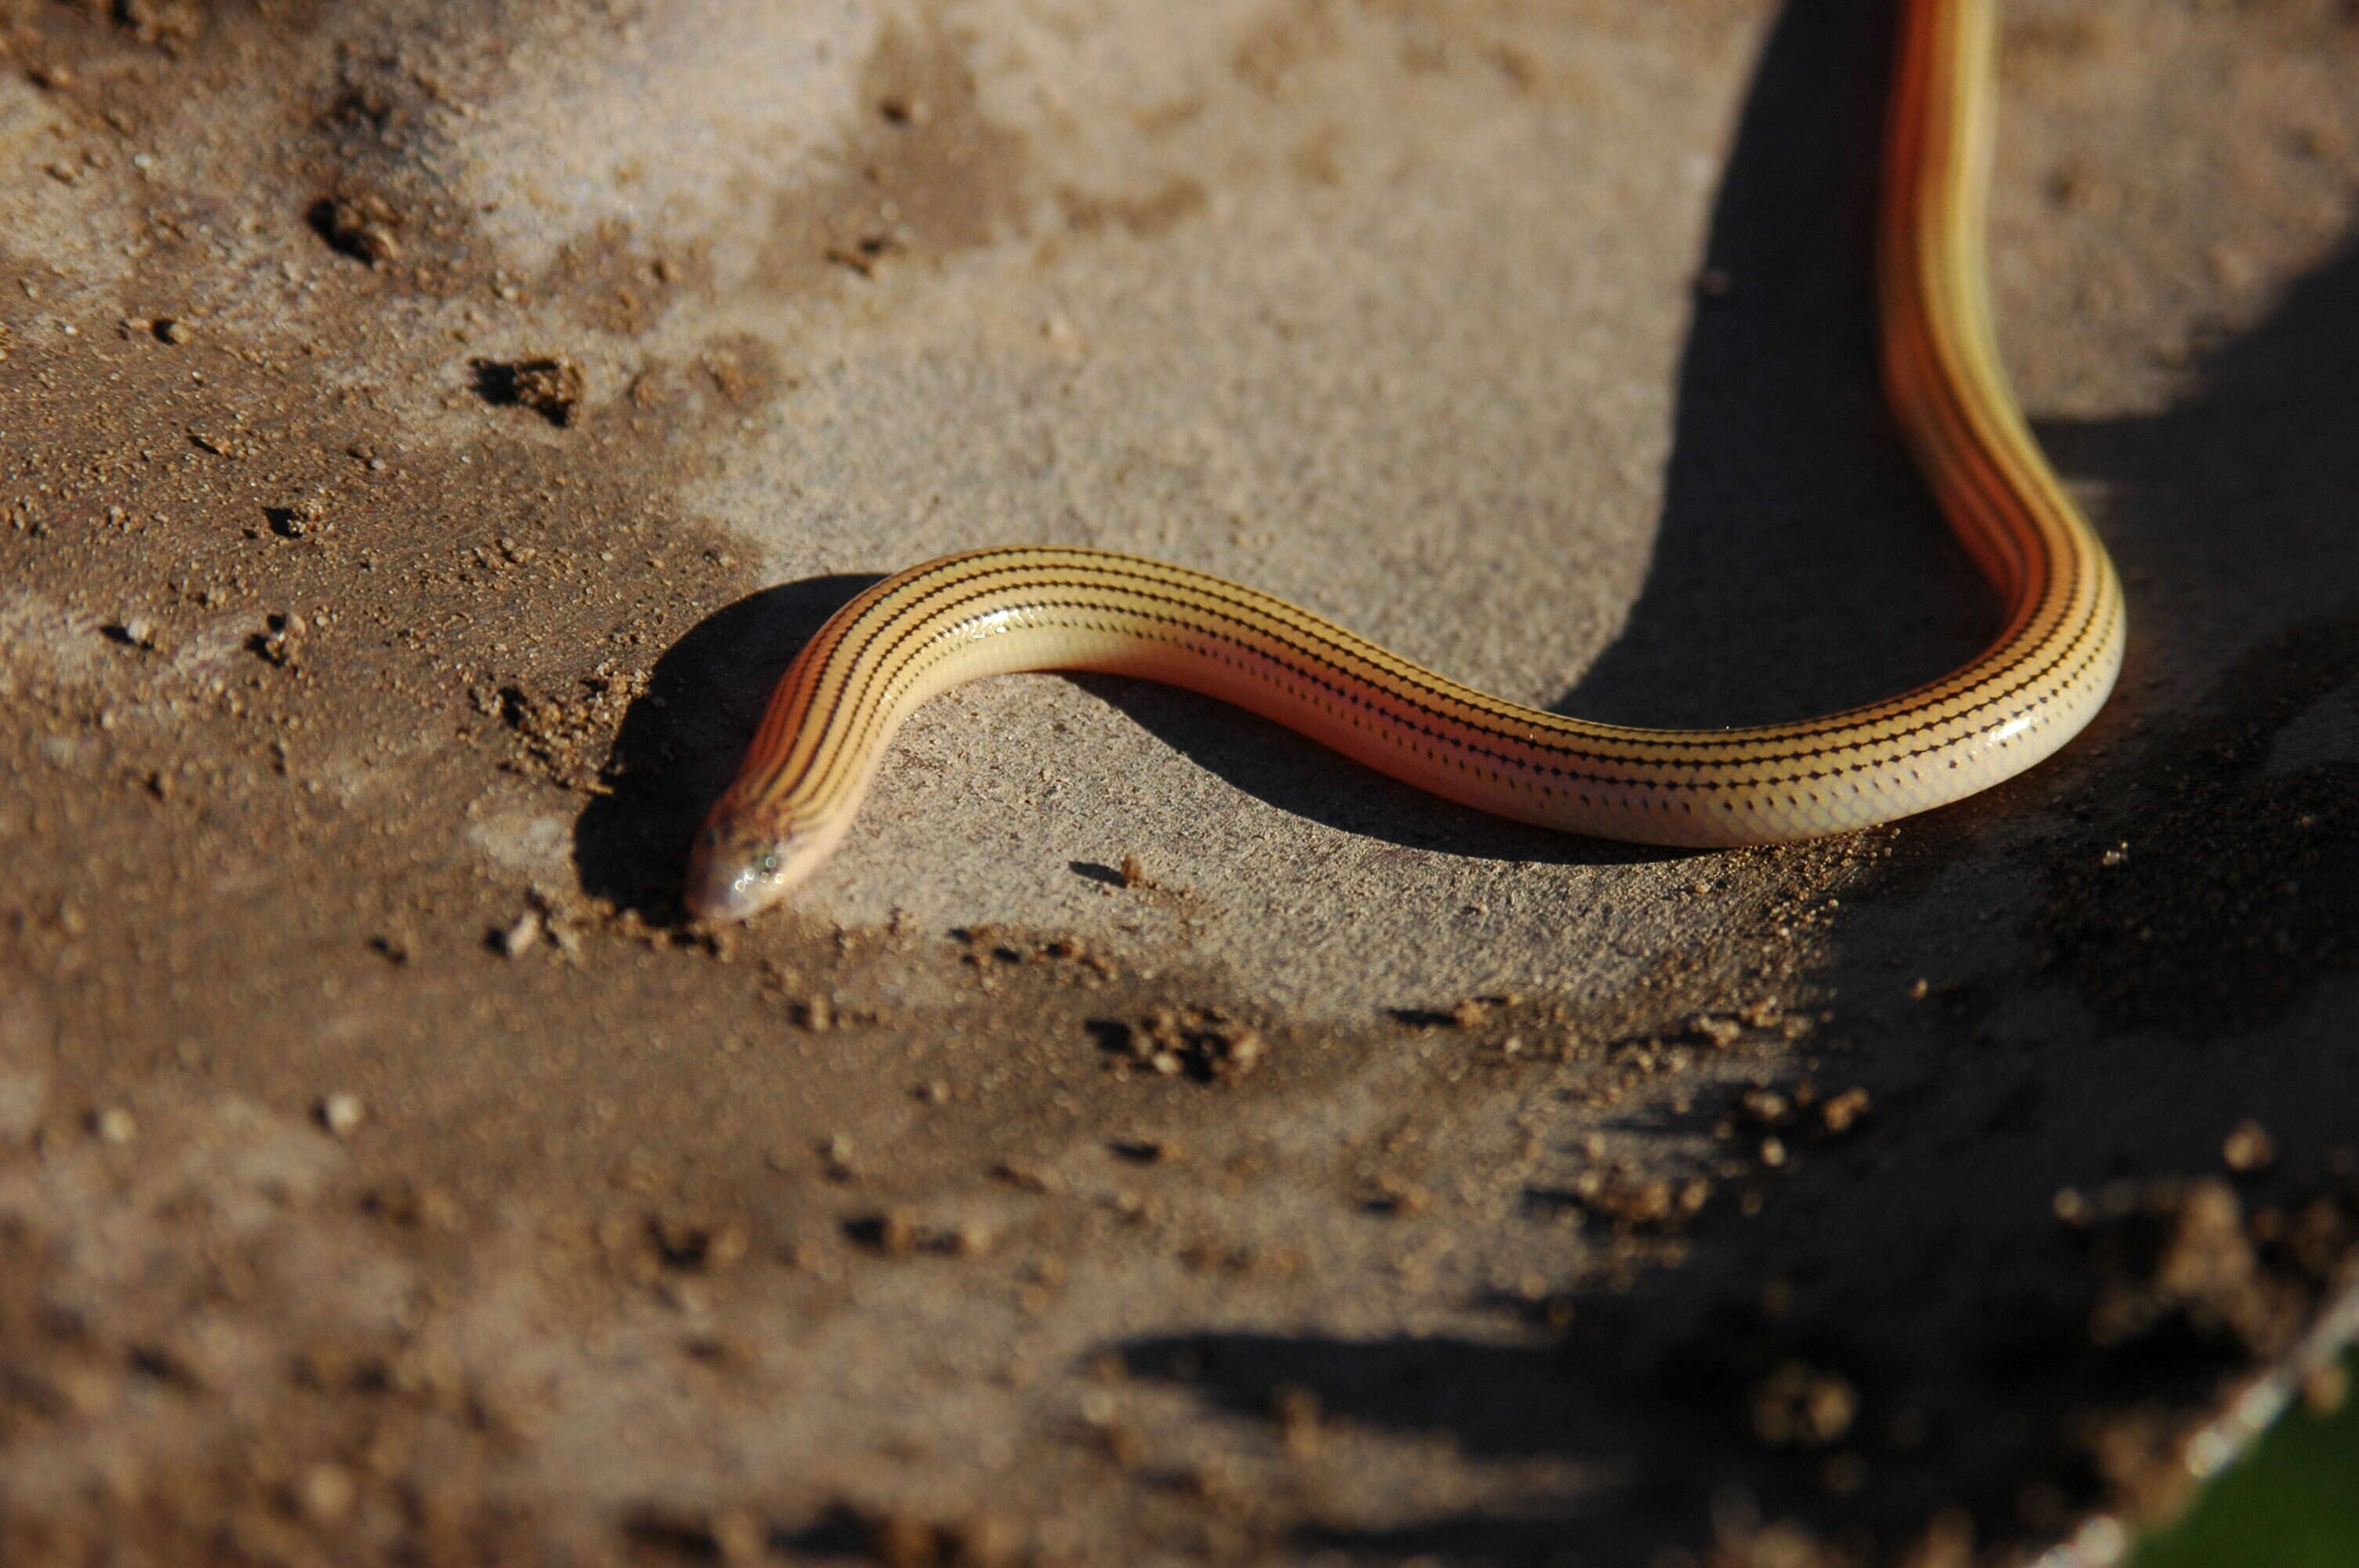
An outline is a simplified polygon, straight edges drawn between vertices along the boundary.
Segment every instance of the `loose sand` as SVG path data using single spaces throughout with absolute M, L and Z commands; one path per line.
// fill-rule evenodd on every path
M 953 547 L 1029 538 L 1141 549 L 1254 581 L 1495 691 L 1634 723 L 1774 719 L 1897 690 L 1972 653 L 1993 611 L 1908 470 L 1875 388 L 1864 255 L 1885 35 L 1877 6 L 1738 0 L 0 0 L 0 1559 L 14 1563 L 2002 1563 L 2156 1509 L 2328 1336 L 2359 1255 L 2359 16 L 2338 0 L 2009 0 L 1992 267 L 2007 360 L 2034 421 L 2123 563 L 2136 622 L 2122 692 L 2089 736 L 2032 777 L 1919 823 L 1792 850 L 1689 855 L 1554 838 L 1436 805 L 1234 711 L 1110 679 L 1011 678 L 950 696 L 910 727 L 851 842 L 788 914 L 732 933 L 682 927 L 674 903 L 686 838 L 797 641 L 870 576 Z

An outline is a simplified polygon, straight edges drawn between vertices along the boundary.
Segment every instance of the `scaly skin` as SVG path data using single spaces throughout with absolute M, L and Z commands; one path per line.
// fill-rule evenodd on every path
M 2126 633 L 2122 592 L 2109 557 L 2040 454 L 1999 369 L 1985 292 L 1984 212 L 1992 131 L 1994 26 L 1991 0 L 1908 0 L 1886 135 L 1878 260 L 1885 379 L 1888 398 L 1946 517 L 2007 603 L 2002 629 L 1985 651 L 1962 668 L 1906 694 L 1820 719 L 1710 731 L 1599 725 L 1499 699 L 1431 673 L 1283 600 L 1184 568 L 1107 552 L 1039 546 L 980 550 L 916 566 L 875 586 L 830 620 L 781 679 L 737 777 L 716 805 L 694 851 L 685 899 L 692 914 L 715 921 L 741 920 L 779 899 L 840 842 L 896 730 L 919 705 L 949 687 L 992 674 L 1049 669 L 1107 671 L 1185 687 L 1244 706 L 1421 789 L 1500 816 L 1592 836 L 1665 845 L 1721 846 L 1792 841 L 1882 823 L 1961 799 L 2029 768 L 2071 740 L 2104 705 L 2117 676 Z

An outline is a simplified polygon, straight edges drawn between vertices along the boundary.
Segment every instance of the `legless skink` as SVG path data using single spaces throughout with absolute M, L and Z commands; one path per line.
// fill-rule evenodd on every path
M 1050 669 L 1106 671 L 1189 687 L 1252 709 L 1402 781 L 1482 810 L 1574 833 L 1663 845 L 1732 846 L 1800 839 L 1881 823 L 1958 800 L 2033 766 L 2076 735 L 2107 700 L 2125 641 L 2123 593 L 2106 552 L 2045 462 L 2003 377 L 1988 314 L 1984 211 L 1992 140 L 1995 29 L 1991 0 L 1906 0 L 1886 136 L 1878 264 L 1884 379 L 1892 407 L 1948 520 L 2006 601 L 2004 624 L 1988 649 L 1959 670 L 1905 694 L 1820 719 L 1726 730 L 1660 730 L 1594 724 L 1497 698 L 1430 672 L 1283 600 L 1189 568 L 1114 553 L 1045 546 L 983 549 L 916 566 L 873 586 L 828 622 L 783 676 L 740 769 L 696 842 L 686 892 L 689 910 L 709 920 L 739 920 L 766 907 L 807 875 L 842 839 L 898 725 L 932 695 L 985 675 Z

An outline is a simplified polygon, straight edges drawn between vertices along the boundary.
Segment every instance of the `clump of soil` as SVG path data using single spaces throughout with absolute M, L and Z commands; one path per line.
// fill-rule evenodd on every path
M 404 214 L 381 194 L 366 193 L 323 196 L 312 206 L 308 218 L 313 229 L 337 251 L 376 266 L 397 260 L 403 252 L 397 232 L 407 222 Z
M 1232 1084 L 1251 1073 L 1264 1062 L 1267 1044 L 1259 1031 L 1216 1008 L 1158 1008 L 1136 1021 L 1099 1021 L 1091 1025 L 1103 1048 L 1123 1069 L 1140 1068 L 1158 1076 L 1180 1076 L 1205 1084 Z
M 585 394 L 585 378 L 578 365 L 560 356 L 542 356 L 506 362 L 478 359 L 473 362 L 477 391 L 486 403 L 501 406 L 520 406 L 538 413 L 551 425 L 562 427 L 572 425 Z

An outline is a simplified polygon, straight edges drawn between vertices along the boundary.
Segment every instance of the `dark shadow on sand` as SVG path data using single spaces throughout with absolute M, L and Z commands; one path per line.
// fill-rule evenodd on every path
M 1995 628 L 1997 601 L 1944 524 L 1885 410 L 1875 359 L 1872 238 L 1889 18 L 1880 5 L 1793 5 L 1779 19 L 1762 56 L 1712 217 L 1690 335 L 1681 358 L 1673 445 L 1651 571 L 1622 633 L 1553 708 L 1570 715 L 1624 724 L 1712 726 L 1779 720 L 1842 708 L 1910 687 L 1971 658 Z M 1309 742 L 1191 696 L 1114 681 L 1084 682 L 1189 759 L 1282 810 L 1391 841 L 1459 855 L 1581 863 L 1626 863 L 1676 853 L 1561 837 L 1491 822 L 1338 761 Z
M 603 773 L 607 789 L 576 821 L 574 858 L 586 892 L 654 919 L 670 919 L 677 911 L 680 879 L 695 830 L 734 770 L 771 690 L 796 654 L 833 612 L 878 579 L 860 574 L 801 579 L 747 595 L 701 621 L 658 660 L 647 690 L 630 706 Z
M 1874 1116 L 1843 1142 L 1797 1142 L 1757 1217 L 1708 1207 L 1683 1265 L 1640 1278 L 1630 1294 L 1572 1299 L 1570 1330 L 1384 1338 L 1204 1330 L 1114 1344 L 1133 1376 L 1183 1389 L 1230 1420 L 1260 1421 L 1298 1390 L 1332 1423 L 1448 1438 L 1472 1455 L 1603 1465 L 1605 1490 L 1363 1530 L 1301 1530 L 1292 1543 L 1364 1563 L 1645 1562 L 1663 1541 L 1708 1541 L 1730 1488 L 1887 1561 L 1936 1506 L 1962 1504 L 1988 1551 L 2023 1535 L 2036 1479 L 2064 1507 L 2092 1495 L 2088 1452 L 2067 1440 L 2073 1411 L 2200 1400 L 2234 1347 L 2182 1314 L 2104 1346 L 2086 1336 L 2096 1282 L 2082 1243 L 2055 1221 L 2059 1188 L 2220 1168 L 2221 1138 L 2241 1116 L 2259 1118 L 2286 1153 L 2240 1184 L 2245 1205 L 2297 1204 L 2359 1102 L 2349 1022 L 2359 957 L 2359 758 L 2277 748 L 2359 674 L 2359 253 L 2348 249 L 2288 290 L 2267 320 L 2205 354 L 2197 387 L 2158 416 L 2041 428 L 2064 470 L 2112 485 L 2104 524 L 2134 589 L 2133 676 L 2087 741 L 1999 794 L 1992 812 L 2050 807 L 2056 837 L 2016 856 L 1967 856 L 1987 819 L 1970 806 L 1909 826 L 1888 866 L 1845 891 L 1830 969 L 1823 1071 L 1869 1090 Z M 1992 608 L 1890 436 L 1875 386 L 1865 266 L 1886 25 L 1881 8 L 1795 0 L 1765 49 L 1714 216 L 1707 260 L 1728 286 L 1701 298 L 1681 372 L 1678 437 L 1657 564 L 1625 635 L 1565 698 L 1584 716 L 1653 722 L 1738 722 L 1836 706 L 1900 687 L 1972 654 Z M 671 884 L 695 820 L 734 764 L 767 685 L 796 643 L 865 579 L 828 579 L 755 595 L 706 622 L 665 657 L 616 749 L 617 794 L 584 815 L 579 841 L 585 882 L 632 900 Z M 1108 681 L 1091 685 L 1176 749 L 1258 797 L 1347 829 L 1462 853 L 1545 858 L 1547 838 L 1447 810 L 1251 719 L 1183 695 Z M 1857 1492 L 1829 1485 L 1828 1451 L 1766 1448 L 1747 1427 L 1747 1390 L 1787 1358 L 1841 1373 L 1862 1401 L 1841 1448 L 1865 1468 Z M 2156 677 L 2185 695 L 2174 712 L 2140 711 Z
M 2359 703 L 2359 245 L 2293 284 L 2267 319 L 2205 353 L 2199 385 L 2158 416 L 2038 427 L 2066 474 L 2105 481 L 2114 499 L 2101 521 L 2134 589 L 2134 650 L 2123 690 L 2083 742 L 1976 806 L 1912 822 L 1884 867 L 1844 891 L 1821 1031 L 1821 1086 L 1858 1085 L 1876 1108 L 1861 1132 L 1836 1142 L 1797 1137 L 1760 1215 L 1708 1207 L 1682 1266 L 1640 1278 L 1631 1293 L 1571 1297 L 1569 1332 L 1496 1340 L 1192 1332 L 1116 1345 L 1132 1375 L 1190 1390 L 1208 1410 L 1278 1425 L 1289 1401 L 1343 1427 L 1446 1439 L 1472 1456 L 1560 1459 L 1603 1472 L 1597 1488 L 1370 1530 L 1303 1527 L 1293 1543 L 1353 1562 L 1507 1565 L 1648 1561 L 1666 1541 L 1702 1549 L 1732 1515 L 1798 1520 L 1860 1562 L 1897 1561 L 1937 1509 L 1962 1509 L 1984 1552 L 2001 1553 L 2101 1495 L 2091 1435 L 2207 1404 L 2250 1351 L 2201 1309 L 2164 1309 L 2135 1330 L 2100 1339 L 2090 1326 L 2125 1275 L 2105 1272 L 2105 1248 L 2138 1245 L 2136 1223 L 2101 1241 L 2056 1219 L 2058 1193 L 2169 1192 L 2172 1179 L 2222 1174 L 2223 1137 L 2247 1116 L 2270 1130 L 2278 1159 L 2234 1183 L 2245 1213 L 2293 1213 L 2345 1186 L 2359 1089 L 2359 753 L 2332 705 Z M 1765 1446 L 1747 1427 L 1763 1379 L 1788 1363 L 1842 1377 L 1858 1401 L 1844 1441 L 1824 1448 Z M 1987 813 L 2058 825 L 2022 850 L 1973 857 Z M 1791 8 L 1762 70 L 1784 70 L 1832 7 Z M 1829 1485 L 1831 1456 L 1857 1466 L 1858 1491 Z M 2272 1263 L 2276 1286 L 2297 1290 L 2301 1270 Z
M 1694 323 L 1680 363 L 1677 426 L 1654 564 L 1623 635 L 1555 708 L 1612 722 L 1717 725 L 1776 719 L 1833 709 L 1904 689 L 1970 657 L 1993 626 L 1995 601 L 1940 521 L 1883 409 L 1875 361 L 1870 243 L 1887 25 L 1880 7 L 1803 4 L 1782 16 L 1763 56 L 1712 221 Z M 1074 677 L 1190 762 L 1282 811 L 1391 843 L 1459 856 L 1566 864 L 1630 864 L 1679 857 L 1685 852 L 1581 838 L 1502 821 L 1423 795 L 1256 717 L 1184 691 L 1112 677 Z M 681 645 L 719 646 L 728 630 L 710 622 Z M 734 757 L 742 739 L 717 745 Z

